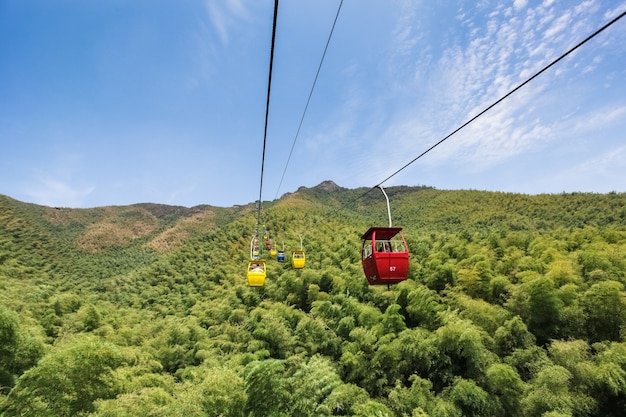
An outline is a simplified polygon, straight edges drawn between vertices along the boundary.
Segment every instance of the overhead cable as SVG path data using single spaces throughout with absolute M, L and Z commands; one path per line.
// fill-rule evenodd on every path
M 621 13 L 563 54 L 526 80 L 502 97 L 463 124 L 459 127 L 406 164 L 383 180 L 377 184 L 347 203 L 349 205 L 368 194 L 402 171 L 432 150 L 481 116 L 511 95 L 560 61 L 577 49 L 602 32 L 621 19 L 626 15 L 626 10 Z
M 279 0 L 275 0 L 274 7 L 273 21 L 271 45 L 270 54 L 269 69 L 267 93 L 265 119 L 263 143 L 261 166 L 261 170 L 258 205 L 257 210 L 257 230 L 260 223 L 261 217 L 262 192 L 263 186 L 264 167 L 267 138 L 268 118 L 269 114 L 272 72 L 275 43 L 277 20 L 278 6 Z
M 615 23 L 626 15 L 626 10 L 607 23 L 556 59 L 516 87 L 508 93 L 490 105 L 439 141 L 412 160 L 386 178 L 366 192 L 365 195 L 384 183 L 402 171 L 442 143 L 461 130 L 501 102 L 533 80 L 580 47 L 593 38 Z
M 303 113 L 289 153 L 287 161 L 283 171 L 279 185 L 276 192 L 275 199 L 277 198 L 284 178 L 296 143 L 313 93 L 327 50 L 334 31 L 343 2 L 343 0 L 341 0 L 339 4 L 331 30 L 315 76 Z

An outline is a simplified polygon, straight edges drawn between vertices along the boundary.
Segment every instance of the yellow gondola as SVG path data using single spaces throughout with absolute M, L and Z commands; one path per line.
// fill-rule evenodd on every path
M 296 250 L 292 252 L 292 267 L 296 269 L 300 269 L 304 268 L 305 264 L 305 255 L 304 251 L 300 250 Z
M 271 257 L 276 257 L 278 252 L 274 243 L 275 242 L 269 241 L 272 243 L 270 243 L 271 245 L 269 251 Z
M 275 246 L 273 241 L 269 240 L 269 245 L 268 249 L 271 257 L 276 257 L 277 255 L 277 250 Z
M 248 285 L 252 287 L 263 287 L 266 278 L 266 274 L 265 261 L 261 260 L 250 260 L 248 264 L 247 275 Z
M 300 269 L 304 268 L 305 264 L 305 253 L 303 249 L 302 238 L 301 234 L 300 236 L 299 234 L 300 240 L 300 250 L 296 250 L 292 251 L 292 267 L 295 269 Z

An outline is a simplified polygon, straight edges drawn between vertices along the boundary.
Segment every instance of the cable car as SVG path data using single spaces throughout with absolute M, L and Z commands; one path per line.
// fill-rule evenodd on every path
M 300 269 L 304 268 L 305 264 L 305 255 L 304 251 L 300 250 L 296 250 L 292 252 L 292 267 L 296 269 Z
M 300 269 L 304 268 L 306 259 L 305 258 L 305 253 L 303 249 L 302 242 L 302 237 L 300 234 L 300 241 L 301 245 L 300 250 L 296 250 L 292 251 L 292 267 L 295 269 Z
M 388 197 L 381 185 L 379 186 L 385 197 L 387 204 L 387 208 L 389 220 L 389 227 L 370 227 L 362 236 L 362 265 L 367 281 L 371 285 L 395 284 L 405 280 L 408 274 L 409 260 L 408 246 L 404 237 L 401 232 L 402 228 L 398 227 L 392 227 L 390 207 Z
M 264 286 L 266 275 L 265 261 L 261 260 L 250 260 L 248 264 L 247 275 L 248 285 L 252 287 L 260 287 Z
M 273 241 L 267 237 L 265 241 L 266 249 L 269 251 L 270 255 L 270 256 L 274 257 L 277 255 L 277 251 L 276 249 Z
M 362 237 L 362 264 L 365 275 L 370 285 L 395 284 L 406 279 L 408 271 L 409 259 L 409 255 L 405 239 L 401 232 L 402 228 L 396 227 L 371 227 Z
M 269 252 L 271 257 L 276 257 L 278 253 L 276 246 L 273 241 L 270 241 L 270 245 Z
M 279 262 L 283 263 L 285 262 L 285 258 L 284 241 L 283 244 L 282 250 L 278 250 L 276 255 L 278 263 Z

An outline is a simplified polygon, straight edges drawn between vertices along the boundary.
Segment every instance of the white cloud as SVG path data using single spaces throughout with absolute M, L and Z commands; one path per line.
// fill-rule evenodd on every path
M 86 198 L 95 190 L 95 186 L 91 185 L 86 178 L 88 174 L 85 170 L 85 156 L 77 153 L 61 150 L 50 150 L 46 158 L 42 160 L 37 168 L 30 170 L 30 178 L 23 181 L 24 185 L 19 192 L 26 196 L 26 200 L 39 204 L 49 206 L 84 207 L 86 203 Z
M 626 187 L 623 179 L 626 177 L 626 146 L 622 146 L 610 149 L 598 155 L 586 159 L 572 167 L 563 170 L 550 179 L 554 187 L 558 187 L 563 190 L 570 191 L 609 192 L 613 191 L 620 192 L 626 192 Z M 560 190 L 554 189 L 555 192 Z
M 599 108 L 592 112 L 587 113 L 582 117 L 576 119 L 574 123 L 570 123 L 572 132 L 577 132 L 578 134 L 596 131 L 602 128 L 606 128 L 626 120 L 626 105 L 620 105 L 616 106 L 612 104 Z
M 395 140 L 403 142 L 402 150 L 417 155 L 534 74 L 570 47 L 572 40 L 578 41 L 588 34 L 580 29 L 593 26 L 592 19 L 597 18 L 597 7 L 590 0 L 568 10 L 566 5 L 548 1 L 539 6 L 526 8 L 527 1 L 514 2 L 515 11 L 509 14 L 487 13 L 487 19 L 477 31 L 473 22 L 481 18 L 466 13 L 462 18 L 472 38 L 447 45 L 438 62 L 427 75 L 431 86 L 431 102 L 420 102 L 420 107 L 410 116 L 413 120 L 403 122 L 388 130 L 395 135 Z M 581 62 L 571 59 L 563 61 L 499 104 L 449 140 L 430 158 L 465 161 L 471 164 L 488 165 L 543 147 L 546 141 L 564 137 L 559 128 L 570 131 L 572 124 L 584 123 L 576 119 L 568 121 L 569 127 L 558 120 L 551 120 L 550 113 L 570 105 L 566 94 L 562 97 L 548 95 L 554 81 L 562 81 L 564 74 L 577 65 L 581 66 L 579 71 L 591 71 L 598 63 L 597 59 L 590 62 Z M 439 137 L 417 140 L 420 131 L 440 132 Z M 621 115 L 620 109 L 605 113 L 605 118 Z M 600 120 L 599 124 L 607 124 L 608 120 Z
M 617 17 L 618 14 L 622 12 L 626 9 L 626 2 L 623 2 L 619 5 L 617 5 L 612 9 L 608 11 L 603 15 L 606 20 L 611 19 Z
M 544 34 L 544 38 L 553 38 L 558 34 L 565 31 L 566 28 L 570 25 L 572 16 L 571 17 L 571 12 L 566 12 L 553 22 L 551 26 L 546 30 Z
M 32 198 L 33 203 L 49 206 L 84 207 L 85 198 L 94 191 L 95 187 L 91 186 L 87 187 L 78 188 L 69 183 L 53 178 L 45 178 L 25 188 L 25 194 Z
M 224 1 L 206 0 L 205 3 L 210 21 L 217 33 L 223 45 L 227 45 L 229 42 L 229 31 L 238 24 L 242 20 L 246 20 L 249 16 L 247 9 L 242 0 L 230 0 Z
M 526 7 L 526 6 L 528 2 L 527 0 L 514 0 L 514 8 L 516 9 L 520 9 Z

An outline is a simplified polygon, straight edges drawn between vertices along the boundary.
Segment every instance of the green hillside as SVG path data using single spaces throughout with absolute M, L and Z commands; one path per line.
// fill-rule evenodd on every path
M 530 195 L 476 191 L 444 191 L 426 187 L 388 187 L 394 226 L 402 226 L 411 254 L 408 280 L 393 286 L 368 287 L 360 262 L 360 236 L 371 226 L 387 226 L 387 207 L 380 190 L 346 189 L 327 182 L 263 203 L 263 221 L 271 238 L 288 252 L 299 248 L 301 235 L 307 256 L 305 269 L 296 270 L 267 256 L 268 275 L 264 288 L 247 287 L 246 266 L 257 214 L 255 204 L 227 208 L 207 206 L 189 208 L 150 204 L 79 209 L 43 207 L 0 196 L 0 416 L 260 416 L 547 416 L 625 416 L 626 410 L 626 193 Z

